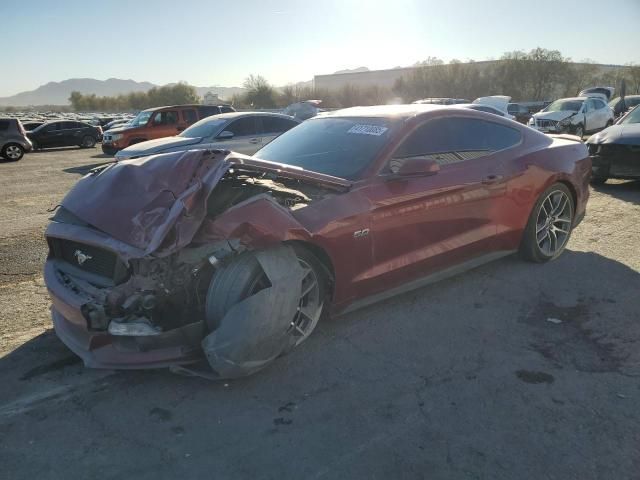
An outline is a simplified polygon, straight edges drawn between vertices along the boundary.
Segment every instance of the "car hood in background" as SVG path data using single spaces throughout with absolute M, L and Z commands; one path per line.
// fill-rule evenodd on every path
M 557 111 L 555 112 L 538 112 L 532 116 L 537 119 L 552 120 L 557 121 L 563 120 L 576 114 L 576 112 L 566 111 Z
M 146 155 L 150 155 L 163 152 L 170 148 L 176 148 L 185 147 L 198 144 L 202 142 L 202 137 L 189 138 L 174 136 L 172 137 L 167 137 L 141 142 L 128 147 L 120 151 L 116 154 L 116 158 L 129 158 Z
M 207 214 L 207 201 L 219 181 L 230 168 L 262 173 L 267 172 L 277 176 L 295 179 L 338 190 L 345 190 L 351 185 L 350 181 L 221 150 L 189 150 L 145 157 L 138 159 L 112 163 L 97 169 L 80 179 L 62 201 L 62 206 L 77 218 L 116 240 L 141 251 L 146 255 L 166 256 L 188 245 L 196 234 Z M 128 255 L 127 250 L 117 247 L 113 241 L 110 245 L 126 259 Z
M 620 125 L 613 125 L 590 137 L 586 143 L 599 144 L 613 143 L 627 145 L 640 145 L 640 124 L 624 124 Z

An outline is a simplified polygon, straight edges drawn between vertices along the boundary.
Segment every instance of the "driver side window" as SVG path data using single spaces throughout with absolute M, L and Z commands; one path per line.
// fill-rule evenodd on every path
M 255 136 L 257 133 L 256 123 L 254 117 L 244 117 L 246 118 L 241 118 L 233 122 L 224 129 L 233 133 L 234 137 L 249 136 Z
M 442 166 L 473 160 L 516 145 L 521 141 L 521 133 L 516 129 L 491 122 L 472 118 L 449 117 L 431 120 L 418 127 L 402 143 L 394 153 L 393 158 L 389 165 L 389 170 L 393 172 L 397 170 L 402 163 L 402 159 L 420 156 L 424 156 L 435 161 Z

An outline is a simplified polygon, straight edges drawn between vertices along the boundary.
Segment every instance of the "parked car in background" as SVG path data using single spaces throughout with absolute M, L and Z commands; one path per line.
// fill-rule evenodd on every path
M 14 161 L 18 161 L 23 157 L 24 153 L 32 150 L 32 142 L 27 138 L 27 133 L 19 120 L 14 118 L 0 118 L 0 156 L 7 160 Z
M 513 116 L 518 122 L 526 125 L 532 116 L 531 112 L 530 112 L 528 107 L 517 103 L 509 103 L 507 106 L 507 110 L 509 114 Z
M 127 119 L 125 120 L 121 119 L 117 119 L 109 122 L 103 127 L 103 131 L 105 132 L 113 128 L 117 128 L 126 126 L 127 124 L 131 122 L 131 119 Z
M 623 100 L 620 96 L 615 98 L 609 102 L 609 107 L 612 108 L 615 117 L 617 118 L 622 116 L 632 109 L 636 106 L 640 104 L 640 95 L 626 95 Z
M 590 137 L 587 142 L 592 161 L 592 183 L 599 184 L 606 182 L 608 178 L 629 179 L 640 179 L 640 105 L 636 105 L 630 112 L 616 122 L 616 124 Z
M 514 120 L 515 118 L 514 116 L 508 113 L 508 105 L 511 99 L 511 96 L 497 95 L 490 96 L 480 97 L 476 99 L 472 102 L 472 105 L 476 105 L 492 107 L 494 110 L 498 110 L 504 117 Z M 488 112 L 496 114 L 492 111 L 483 110 Z
M 587 133 L 592 133 L 603 129 L 613 124 L 614 118 L 612 110 L 605 101 L 602 94 L 592 97 L 585 96 L 560 99 L 555 101 L 541 111 L 532 115 L 527 125 L 544 133 L 569 133 L 582 137 Z
M 203 119 L 185 130 L 177 136 L 166 137 L 139 143 L 118 151 L 115 156 L 117 160 L 122 160 L 155 154 L 194 149 L 223 149 L 251 155 L 278 136 L 299 124 L 298 120 L 283 114 L 260 112 L 236 112 L 217 115 Z
M 478 111 L 481 111 L 502 117 L 508 118 L 508 114 L 497 108 L 487 105 L 469 103 L 471 104 L 458 104 L 454 107 L 466 108 Z
M 472 102 L 467 99 L 456 98 L 438 97 L 436 98 L 427 98 L 414 101 L 412 104 L 424 104 L 445 105 L 466 104 Z
M 83 122 L 73 121 L 52 121 L 44 124 L 31 131 L 26 133 L 33 145 L 33 149 L 37 149 L 57 147 L 76 146 L 83 148 L 92 148 L 101 140 L 103 133 L 101 127 L 97 127 Z
M 283 114 L 290 116 L 299 121 L 303 121 L 313 117 L 317 115 L 323 111 L 319 106 L 321 104 L 321 100 L 308 100 L 300 102 L 294 103 L 289 105 L 284 109 Z
M 118 151 L 129 146 L 149 140 L 176 135 L 191 125 L 204 118 L 222 113 L 236 111 L 229 105 L 177 105 L 152 108 L 141 111 L 132 121 L 125 126 L 117 128 L 111 128 L 103 138 L 102 149 L 105 154 L 113 155 Z
M 91 368 L 146 368 L 189 363 L 206 358 L 219 377 L 240 377 L 255 372 L 309 338 L 323 313 L 345 313 L 518 251 L 531 262 L 547 262 L 559 257 L 585 214 L 591 168 L 586 146 L 577 140 L 547 136 L 515 122 L 481 112 L 431 105 L 397 105 L 351 108 L 316 116 L 287 131 L 252 156 L 193 150 L 112 163 L 81 178 L 63 200 L 45 233 L 50 250 L 43 276 L 52 301 L 52 316 L 56 334 Z

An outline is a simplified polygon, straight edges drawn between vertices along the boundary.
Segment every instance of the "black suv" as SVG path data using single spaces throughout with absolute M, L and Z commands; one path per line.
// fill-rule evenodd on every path
M 56 147 L 72 146 L 76 145 L 82 148 L 90 148 L 94 147 L 96 143 L 102 139 L 102 129 L 83 122 L 73 121 L 53 121 L 44 124 L 26 133 L 33 144 L 33 149 Z
M 11 161 L 17 161 L 21 159 L 25 152 L 32 150 L 32 144 L 28 138 L 20 120 L 13 118 L 0 118 L 0 155 L 4 158 Z

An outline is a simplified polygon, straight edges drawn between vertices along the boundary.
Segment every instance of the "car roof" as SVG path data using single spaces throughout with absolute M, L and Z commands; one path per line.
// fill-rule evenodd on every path
M 453 105 L 423 104 L 404 104 L 402 105 L 383 105 L 375 106 L 353 107 L 338 110 L 319 114 L 316 118 L 337 117 L 393 117 L 406 118 L 413 117 L 419 114 L 453 107 Z
M 141 110 L 147 112 L 152 112 L 165 109 L 176 108 L 190 108 L 213 107 L 230 107 L 231 105 L 220 103 L 222 104 L 210 105 L 194 104 L 174 105 L 170 105 L 157 107 L 153 107 Z
M 210 116 L 203 119 L 212 119 L 210 120 L 219 119 L 234 119 L 239 118 L 245 116 L 266 116 L 282 118 L 286 119 L 293 120 L 293 117 L 284 114 L 273 112 L 246 111 L 244 112 L 229 112 Z

